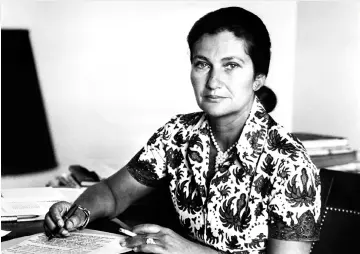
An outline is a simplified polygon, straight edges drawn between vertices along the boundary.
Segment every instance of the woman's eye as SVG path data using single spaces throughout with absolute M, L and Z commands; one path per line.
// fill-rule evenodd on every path
M 226 64 L 225 65 L 225 69 L 227 70 L 231 70 L 235 68 L 239 67 L 239 64 L 235 63 L 228 63 Z
M 208 67 L 209 65 L 207 63 L 203 62 L 197 62 L 193 65 L 197 68 L 200 69 L 204 69 Z

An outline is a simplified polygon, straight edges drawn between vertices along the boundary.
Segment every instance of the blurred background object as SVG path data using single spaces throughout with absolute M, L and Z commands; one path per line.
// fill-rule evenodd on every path
M 46 170 L 53 168 L 57 166 L 57 162 L 48 125 L 34 59 L 28 30 L 24 29 L 1 29 L 1 125 L 1 174 L 4 175 L 25 173 Z

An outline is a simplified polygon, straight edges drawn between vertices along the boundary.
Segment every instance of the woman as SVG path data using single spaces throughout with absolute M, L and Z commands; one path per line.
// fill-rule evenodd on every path
M 60 235 L 67 236 L 71 230 L 85 226 L 88 221 L 103 217 L 112 218 L 121 213 L 133 202 L 149 193 L 161 183 L 168 183 L 172 201 L 182 226 L 192 240 L 184 238 L 170 229 L 148 224 L 136 226 L 133 230 L 138 236 L 128 238 L 121 244 L 137 251 L 154 253 L 309 253 L 311 242 L 319 238 L 320 188 L 319 172 L 310 160 L 303 146 L 296 138 L 289 134 L 269 116 L 254 93 L 265 84 L 270 60 L 270 39 L 265 26 L 257 16 L 239 7 L 230 7 L 217 10 L 206 15 L 195 23 L 187 37 L 191 54 L 191 80 L 197 102 L 202 112 L 176 116 L 157 131 L 148 142 L 124 168 L 100 183 L 87 189 L 75 202 L 85 209 L 78 209 L 65 226 L 61 216 L 71 205 L 65 202 L 54 204 L 46 216 L 44 226 L 47 234 L 51 234 L 57 225 L 62 228 Z

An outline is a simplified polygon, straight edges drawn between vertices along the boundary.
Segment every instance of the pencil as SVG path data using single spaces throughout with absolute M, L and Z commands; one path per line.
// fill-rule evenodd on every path
M 126 235 L 133 237 L 137 235 L 137 234 L 131 231 L 124 229 L 120 227 L 119 229 L 119 233 L 120 232 Z
M 71 216 L 73 216 L 75 212 L 78 208 L 78 207 L 79 206 L 74 203 L 67 212 L 67 214 L 66 212 L 63 217 L 64 223 L 64 227 L 66 222 Z M 56 232 L 55 234 L 51 233 L 51 234 L 48 238 L 48 240 L 50 240 L 55 237 L 56 234 L 60 234 L 59 233 L 62 228 L 57 228 Z

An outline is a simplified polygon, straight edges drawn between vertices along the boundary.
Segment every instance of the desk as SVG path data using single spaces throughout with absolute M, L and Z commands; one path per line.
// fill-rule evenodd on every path
M 11 231 L 11 233 L 10 233 L 5 236 L 1 237 L 1 242 L 13 239 L 38 233 L 43 232 L 43 221 L 41 220 L 42 221 L 21 222 L 22 223 L 12 222 L 1 222 L 1 228 L 2 230 Z
M 322 187 L 322 198 L 323 210 L 333 208 L 338 210 L 328 210 L 327 213 L 323 212 L 323 221 L 321 229 L 321 241 L 317 242 L 313 245 L 312 253 L 316 254 L 349 253 L 354 253 L 352 250 L 358 249 L 358 239 L 360 224 L 360 201 L 359 197 L 360 189 L 360 174 L 339 172 L 330 170 L 322 169 L 320 172 Z M 159 189 L 139 203 L 131 206 L 118 218 L 130 226 L 147 222 L 156 224 L 173 229 L 176 232 L 186 237 L 184 232 L 181 232 L 181 227 L 177 219 L 173 206 L 169 200 L 169 192 Z M 2 222 L 1 226 L 3 230 L 8 230 L 13 232 L 1 238 L 2 241 L 43 232 L 42 221 L 37 221 L 33 222 L 26 222 L 16 223 Z M 118 229 L 118 225 L 108 220 L 99 220 L 89 224 L 88 228 L 98 230 L 115 233 Z M 346 210 L 351 210 L 351 213 L 347 213 Z
M 169 192 L 163 189 L 159 189 L 130 207 L 118 218 L 131 227 L 144 223 L 152 223 L 170 228 L 181 234 L 180 227 L 173 205 L 172 205 Z M 33 186 L 43 187 L 47 181 L 60 173 L 68 171 L 67 168 L 60 168 L 53 171 L 50 171 L 44 176 L 39 173 L 18 177 L 7 177 L 7 179 L 2 179 L 2 183 L 5 183 L 7 188 L 18 187 L 35 187 Z M 18 223 L 12 222 L 1 222 L 1 229 L 12 232 L 1 238 L 1 242 L 21 237 L 43 232 L 43 221 L 34 221 L 30 222 L 22 222 Z M 119 226 L 115 223 L 108 220 L 97 220 L 97 221 L 90 223 L 87 228 L 97 230 L 113 233 L 117 233 Z M 27 185 L 21 186 L 23 184 L 35 183 L 31 180 L 37 181 L 36 185 L 28 186 Z
M 152 223 L 173 229 L 176 232 L 186 237 L 184 232 L 182 232 L 181 227 L 172 204 L 169 200 L 167 195 L 159 195 L 158 192 L 169 193 L 159 189 L 142 200 L 131 206 L 123 213 L 119 217 L 119 219 L 131 227 L 144 223 Z M 17 223 L 13 222 L 2 222 L 0 227 L 4 230 L 11 231 L 9 234 L 1 238 L 1 241 L 5 241 L 20 237 L 32 235 L 38 233 L 43 232 L 43 221 L 33 221 L 31 222 L 21 222 Z M 87 228 L 97 230 L 113 233 L 117 233 L 119 226 L 115 223 L 106 219 L 100 219 L 89 224 Z M 127 252 L 131 254 L 135 252 Z

